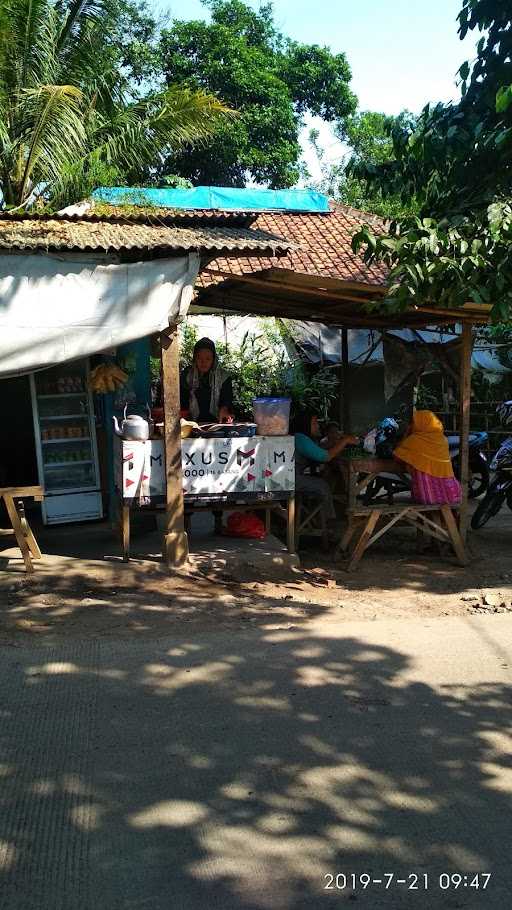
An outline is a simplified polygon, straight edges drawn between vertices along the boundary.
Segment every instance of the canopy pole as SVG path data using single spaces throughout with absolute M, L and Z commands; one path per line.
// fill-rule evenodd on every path
M 340 415 L 343 433 L 347 435 L 352 432 L 351 425 L 351 405 L 349 387 L 350 383 L 349 376 L 350 367 L 349 362 L 348 330 L 345 326 L 341 331 L 342 374 L 341 402 Z
M 185 531 L 181 446 L 179 362 L 179 339 L 176 324 L 161 335 L 162 381 L 162 393 L 164 412 L 164 434 L 166 477 L 166 528 L 163 539 L 163 557 L 169 568 L 178 568 L 188 561 L 189 552 L 187 535 Z
M 460 381 L 459 385 L 460 395 L 459 399 L 460 409 L 460 481 L 462 488 L 462 496 L 460 510 L 460 533 L 464 542 L 466 541 L 468 526 L 468 490 L 469 468 L 469 439 L 470 417 L 471 383 L 472 323 L 463 323 L 462 330 L 460 356 Z

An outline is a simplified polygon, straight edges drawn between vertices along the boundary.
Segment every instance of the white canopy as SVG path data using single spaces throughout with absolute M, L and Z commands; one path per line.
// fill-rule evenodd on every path
M 110 261 L 95 254 L 20 254 L 0 255 L 0 377 L 25 373 L 102 351 L 137 339 L 162 330 L 187 315 L 200 262 L 198 254 L 128 264 Z

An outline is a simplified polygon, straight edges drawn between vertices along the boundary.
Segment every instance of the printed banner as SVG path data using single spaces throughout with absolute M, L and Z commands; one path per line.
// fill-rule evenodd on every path
M 289 492 L 295 489 L 295 446 L 293 436 L 280 437 L 262 437 L 223 439 L 182 439 L 182 468 L 184 493 L 191 495 L 218 495 L 228 493 Z M 117 443 L 116 462 L 116 487 L 126 501 L 138 500 L 141 504 L 165 496 L 165 464 L 163 439 L 158 439 L 132 443 L 118 439 Z

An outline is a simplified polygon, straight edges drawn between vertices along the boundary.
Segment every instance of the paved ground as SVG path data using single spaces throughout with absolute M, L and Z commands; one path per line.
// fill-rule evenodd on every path
M 511 825 L 512 617 L 508 615 L 468 616 L 326 623 L 319 618 L 288 632 L 256 628 L 202 633 L 191 630 L 163 637 L 38 639 L 39 644 L 0 644 L 0 795 L 0 908 L 4 910 L 301 910 L 345 906 L 395 910 L 502 910 L 511 906 L 512 874 L 510 863 Z M 337 873 L 339 886 L 364 873 L 383 882 L 364 889 L 325 890 Z M 459 872 L 470 877 L 459 889 L 441 890 L 439 875 Z M 486 883 L 482 873 L 492 875 L 485 891 L 470 886 L 468 882 Z

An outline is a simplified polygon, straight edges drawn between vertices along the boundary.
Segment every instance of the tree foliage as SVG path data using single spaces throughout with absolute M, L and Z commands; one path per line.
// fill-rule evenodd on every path
M 512 168 L 512 5 L 494 0 L 464 0 L 459 19 L 459 37 L 464 38 L 469 31 L 481 31 L 475 63 L 464 62 L 459 70 L 461 96 L 458 104 L 439 104 L 425 108 L 415 125 L 399 124 L 392 134 L 394 158 L 375 167 L 367 167 L 364 162 L 356 169 L 357 176 L 368 186 L 386 196 L 399 194 L 405 203 L 413 198 L 418 199 L 419 211 L 417 216 L 392 222 L 386 235 L 377 237 L 366 227 L 354 237 L 354 249 L 363 248 L 366 261 L 381 259 L 392 268 L 388 301 L 393 308 L 402 309 L 413 303 L 445 307 L 458 307 L 469 301 L 479 304 L 491 304 L 495 320 L 509 319 L 512 302 Z
M 54 208 L 83 198 L 98 183 L 108 182 L 144 162 L 156 164 L 168 150 L 206 141 L 229 114 L 225 105 L 209 93 L 186 86 L 171 85 L 159 92 L 148 95 L 134 93 L 133 82 L 137 59 L 137 45 L 152 22 L 126 0 L 75 0 L 65 3 L 48 0 L 0 0 L 0 183 L 4 205 L 21 207 L 35 195 Z M 124 58 L 118 30 L 123 22 L 131 22 L 131 32 L 127 30 Z
M 310 140 L 314 148 L 321 171 L 321 178 L 314 186 L 344 204 L 349 205 L 359 210 L 379 215 L 387 219 L 396 218 L 415 210 L 416 202 L 414 198 L 404 201 L 399 193 L 383 193 L 379 187 L 370 185 L 368 180 L 359 178 L 358 172 L 362 167 L 368 173 L 393 160 L 394 156 L 392 133 L 396 127 L 415 122 L 413 115 L 405 111 L 396 117 L 373 111 L 362 111 L 348 117 L 334 129 L 339 140 L 347 144 L 351 152 L 333 165 L 325 161 L 325 154 L 318 142 L 319 134 L 318 130 L 310 130 Z
M 196 183 L 245 186 L 248 178 L 275 188 L 293 186 L 300 175 L 300 155 L 299 133 L 304 114 L 311 113 L 327 121 L 342 120 L 354 111 L 356 100 L 349 87 L 351 72 L 344 54 L 333 55 L 328 48 L 297 43 L 283 36 L 275 27 L 272 4 L 266 3 L 256 12 L 241 0 L 204 0 L 211 11 L 211 21 L 174 21 L 171 28 L 163 31 L 161 42 L 161 67 L 169 83 L 179 80 L 192 88 L 214 93 L 239 112 L 239 118 L 226 124 L 206 150 L 175 155 L 166 163 L 167 169 L 190 178 Z

